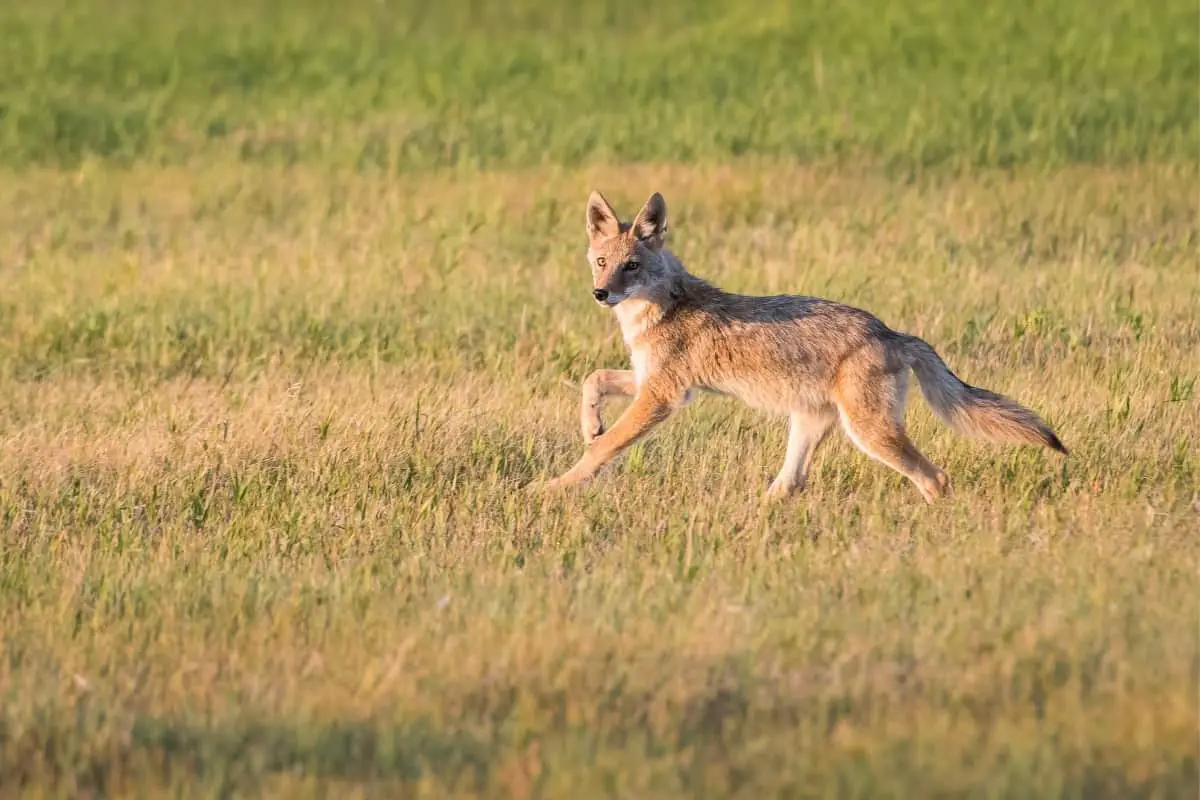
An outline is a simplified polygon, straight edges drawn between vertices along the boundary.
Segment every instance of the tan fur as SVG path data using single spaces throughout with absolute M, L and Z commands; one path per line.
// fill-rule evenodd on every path
M 593 191 L 587 206 L 588 258 L 593 270 L 593 293 L 598 302 L 613 309 L 630 352 L 633 370 L 597 370 L 585 381 L 581 405 L 581 429 L 588 449 L 574 467 L 548 484 L 555 487 L 586 482 L 617 455 L 671 415 L 697 389 L 735 396 L 754 407 L 790 416 L 790 428 L 784 464 L 768 490 L 770 495 L 785 495 L 804 487 L 816 450 L 836 421 L 859 449 L 908 478 L 930 503 L 950 487 L 946 474 L 923 455 L 906 436 L 904 421 L 910 369 L 916 374 L 925 397 L 937 415 L 957 432 L 991 441 L 1037 444 L 1066 454 L 1057 436 L 1037 414 L 1005 397 L 961 382 L 924 340 L 891 329 L 866 311 L 820 298 L 793 295 L 749 296 L 727 293 L 687 272 L 666 246 L 666 202 L 655 192 L 631 223 L 622 223 L 603 196 Z M 601 412 L 605 396 L 633 396 L 633 402 L 610 429 L 604 430 Z

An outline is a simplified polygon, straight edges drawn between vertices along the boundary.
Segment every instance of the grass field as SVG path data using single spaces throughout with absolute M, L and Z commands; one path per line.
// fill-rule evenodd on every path
M 0 795 L 639 797 L 762 796 L 1196 797 L 1200 786 L 1200 129 L 1200 12 L 1189 2 L 953 4 L 933 0 L 817 5 L 601 1 L 570 13 L 543 0 L 490 4 L 216 2 L 206 6 L 87 0 L 0 8 Z M 592 302 L 584 257 L 583 203 L 594 186 L 629 214 L 655 189 L 670 203 L 674 249 L 694 271 L 733 291 L 813 293 L 853 303 L 931 341 L 965 380 L 1013 395 L 1048 417 L 1073 452 L 1068 459 L 954 438 L 916 398 L 909 417 L 914 440 L 953 477 L 956 493 L 936 506 L 836 435 L 820 454 L 809 491 L 782 504 L 761 497 L 784 452 L 785 424 L 720 398 L 701 398 L 584 490 L 539 497 L 522 487 L 567 468 L 578 455 L 578 384 L 591 369 L 626 363 L 615 321 Z

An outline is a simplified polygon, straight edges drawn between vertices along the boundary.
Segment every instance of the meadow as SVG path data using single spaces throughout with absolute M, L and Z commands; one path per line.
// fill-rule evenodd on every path
M 0 796 L 790 797 L 1197 797 L 1200 780 L 1200 10 L 1183 0 L 956 4 L 932 0 L 816 4 L 601 0 L 573 10 L 541 0 L 493 4 L 220 0 L 201 6 L 135 0 L 11 3 L 0 14 Z M 916 391 L 908 418 L 914 441 L 952 476 L 954 494 L 930 507 L 900 478 L 832 436 L 803 495 L 775 504 L 762 496 L 783 455 L 786 424 L 719 397 L 701 397 L 583 490 L 531 495 L 525 485 L 566 469 L 579 454 L 578 386 L 590 370 L 627 363 L 615 321 L 590 299 L 582 210 L 595 187 L 628 216 L 656 189 L 670 204 L 672 247 L 692 270 L 733 291 L 811 293 L 851 303 L 931 342 L 964 380 L 1009 394 L 1044 414 L 1072 450 L 1069 458 L 959 439 L 935 421 Z

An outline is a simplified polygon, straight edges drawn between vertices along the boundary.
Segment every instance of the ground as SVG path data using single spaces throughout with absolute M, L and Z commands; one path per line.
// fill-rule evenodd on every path
M 330 18 L 314 4 L 220 3 L 210 16 L 124 0 L 110 10 L 91 0 L 63 9 L 6 6 L 0 188 L 0 793 L 405 796 L 1185 796 L 1197 787 L 1200 690 L 1200 200 L 1197 196 L 1197 12 L 1186 3 L 1119 4 L 1099 14 L 1081 0 L 1029 15 L 992 3 L 970 16 L 930 0 L 907 0 L 885 15 L 860 2 L 803 14 L 782 3 L 747 17 L 736 5 L 611 2 L 570 14 L 527 0 L 500 12 L 453 1 L 437 12 L 361 2 Z M 964 380 L 1013 396 L 1050 420 L 1071 456 L 962 440 L 937 423 L 915 390 L 909 416 L 913 439 L 952 476 L 954 494 L 927 507 L 911 486 L 834 435 L 819 457 L 807 492 L 780 504 L 762 498 L 783 456 L 787 424 L 719 397 L 701 397 L 583 490 L 532 496 L 523 487 L 567 468 L 579 454 L 578 389 L 589 370 L 628 363 L 614 319 L 591 300 L 582 212 L 593 187 L 629 215 L 655 190 L 670 204 L 672 247 L 693 271 L 733 291 L 812 293 L 857 305 L 932 343 Z

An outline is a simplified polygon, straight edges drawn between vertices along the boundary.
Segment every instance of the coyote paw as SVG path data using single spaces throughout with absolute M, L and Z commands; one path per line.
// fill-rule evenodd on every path
M 540 494 L 551 488 L 551 481 L 545 480 L 539 480 L 535 479 L 524 486 L 524 491 L 528 494 L 533 495 Z
M 581 482 L 565 480 L 563 475 L 548 480 L 534 481 L 527 485 L 526 488 L 530 493 L 550 492 L 559 491 Z
M 601 436 L 606 431 L 602 421 L 596 420 L 595 421 L 583 424 L 582 433 L 585 445 L 590 445 L 593 441 Z
M 523 489 L 529 494 L 540 494 L 543 492 L 552 492 L 560 486 L 557 477 L 553 479 L 547 480 L 537 480 L 529 481 Z
M 928 479 L 923 480 L 913 479 L 927 504 L 933 504 L 943 497 L 951 493 L 951 487 L 949 479 L 944 471 L 938 470 L 932 480 Z
M 798 492 L 803 488 L 803 484 L 794 484 L 782 481 L 777 478 L 770 483 L 765 493 L 765 498 L 769 500 L 782 500 Z

